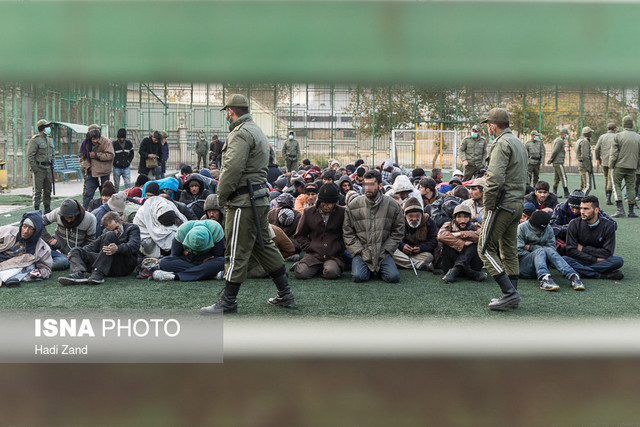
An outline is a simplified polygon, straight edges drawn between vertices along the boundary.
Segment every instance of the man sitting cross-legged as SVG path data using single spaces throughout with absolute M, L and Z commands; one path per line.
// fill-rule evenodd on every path
M 393 255 L 393 259 L 399 268 L 426 270 L 434 271 L 433 263 L 434 259 L 433 252 L 436 248 L 438 244 L 437 236 L 438 232 L 435 222 L 430 218 L 429 214 L 423 213 L 423 208 L 419 201 L 415 197 L 411 197 L 405 201 L 404 208 L 405 231 L 403 239 Z

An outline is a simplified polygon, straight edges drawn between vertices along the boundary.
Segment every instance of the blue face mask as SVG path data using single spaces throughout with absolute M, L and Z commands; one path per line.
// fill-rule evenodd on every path
M 540 141 L 540 137 L 539 136 L 535 136 L 534 140 L 536 141 Z
M 474 132 L 471 133 L 472 138 L 476 138 L 478 137 L 478 133 Z
M 293 138 L 293 135 L 289 135 L 288 139 L 289 137 L 289 140 L 293 140 L 294 136 Z
M 566 141 L 568 139 L 568 135 L 565 135 L 564 138 Z
M 45 135 L 50 135 L 51 133 L 51 129 L 50 127 L 46 127 L 44 130 Z
M 489 136 L 490 141 L 494 141 L 495 139 L 496 138 L 492 135 Z

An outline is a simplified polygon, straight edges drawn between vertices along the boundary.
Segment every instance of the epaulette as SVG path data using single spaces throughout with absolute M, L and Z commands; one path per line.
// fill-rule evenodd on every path
M 243 127 L 246 122 L 247 121 L 245 121 L 241 123 L 232 130 L 234 131 L 231 131 L 231 133 L 235 132 L 239 130 Z

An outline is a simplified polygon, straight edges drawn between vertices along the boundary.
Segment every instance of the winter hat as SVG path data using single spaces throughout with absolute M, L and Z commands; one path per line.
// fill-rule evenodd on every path
M 570 193 L 568 200 L 568 205 L 574 207 L 579 207 L 582 200 L 585 196 L 584 192 L 580 190 L 574 190 L 574 191 Z
M 210 178 L 214 178 L 213 177 L 208 169 L 207 169 L 204 168 L 199 171 L 200 175 Z
M 135 187 L 141 187 L 151 179 L 146 175 L 142 174 L 139 174 L 137 178 L 135 183 Z
M 333 183 L 327 183 L 322 185 L 319 191 L 318 196 L 318 201 L 328 203 L 337 203 L 339 198 L 339 189 L 337 185 Z
M 295 218 L 295 215 L 293 210 L 289 208 L 281 208 L 278 213 L 278 222 L 284 226 L 290 226 L 293 222 Z
M 454 182 L 457 185 L 462 185 L 462 181 L 458 177 L 454 177 L 449 181 L 449 185 L 452 185 L 453 187 Z
M 623 125 L 624 129 L 633 129 L 633 118 L 629 115 L 628 115 L 623 118 Z
M 25 218 L 22 223 L 22 225 L 26 225 L 31 227 L 35 229 L 36 228 L 33 222 L 30 218 Z
M 403 175 L 399 175 L 395 180 L 393 186 L 393 190 L 396 194 L 401 192 L 408 191 L 413 191 L 414 188 L 411 182 L 408 177 L 409 176 Z
M 551 216 L 548 212 L 541 210 L 535 210 L 531 215 L 529 219 L 529 223 L 534 227 L 538 229 L 543 230 L 548 226 L 551 218 Z
M 121 191 L 113 195 L 107 203 L 111 211 L 118 212 L 124 212 L 125 206 L 126 197 L 125 193 Z
M 411 212 L 418 212 L 423 213 L 423 208 L 419 201 L 419 200 L 414 197 L 411 197 L 405 202 L 404 207 L 404 213 L 405 215 Z
M 126 138 L 127 134 L 126 129 L 122 128 L 120 128 L 117 132 L 117 138 Z
M 307 184 L 304 189 L 304 193 L 306 194 L 313 193 L 318 193 L 318 190 L 315 184 Z
M 531 202 L 527 202 L 526 204 L 525 202 L 523 209 L 523 213 L 528 216 L 532 216 L 531 215 L 536 209 L 535 205 Z
M 105 182 L 104 183 L 102 187 L 101 196 L 109 197 L 113 196 L 116 192 L 115 185 L 109 180 Z
M 184 238 L 183 245 L 184 246 L 192 251 L 200 251 L 205 248 L 209 248 L 213 247 L 213 241 L 212 234 L 206 226 L 196 225 L 188 232 Z
M 67 199 L 62 202 L 58 211 L 59 214 L 64 217 L 74 217 L 80 214 L 81 212 L 79 205 L 75 200 Z
M 293 209 L 294 205 L 294 197 L 289 193 L 283 193 L 277 197 L 276 201 L 279 208 L 288 208 Z
M 288 182 L 288 180 L 286 177 L 282 177 L 275 180 L 274 185 L 279 189 L 283 189 L 287 186 Z
M 128 193 L 128 197 L 134 198 L 137 197 L 141 197 L 142 195 L 142 189 L 139 187 L 134 187 L 130 189 Z
M 365 173 L 365 169 L 361 167 L 358 167 L 356 170 L 356 175 L 359 177 L 363 177 Z
M 332 170 L 326 170 L 322 175 L 321 177 L 324 181 L 324 179 L 328 179 L 335 180 L 335 172 Z
M 159 185 L 157 182 L 153 181 L 146 184 L 145 193 L 150 193 L 156 196 L 160 194 L 160 190 Z
M 461 175 L 465 175 L 458 169 L 456 169 L 452 174 L 452 176 Z
M 176 215 L 174 211 L 173 210 L 169 210 L 158 217 L 158 222 L 162 225 L 167 227 L 175 224 Z

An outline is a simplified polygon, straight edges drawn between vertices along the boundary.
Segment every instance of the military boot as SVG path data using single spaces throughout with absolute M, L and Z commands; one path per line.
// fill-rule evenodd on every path
M 632 218 L 636 218 L 639 216 L 633 212 L 635 211 L 634 210 L 635 204 L 629 204 L 629 210 L 628 217 Z
M 617 212 L 610 216 L 614 218 L 625 217 L 625 214 L 623 206 L 623 202 L 620 200 L 621 201 L 616 201 L 617 211 Z
M 517 290 L 519 276 L 517 275 L 513 275 L 509 276 L 509 280 L 510 280 L 514 288 Z M 492 298 L 491 301 L 492 303 L 497 301 L 500 299 L 498 298 Z
M 555 186 L 553 188 L 553 193 L 558 197 L 556 198 L 560 198 L 562 197 L 558 194 L 557 189 L 559 187 Z
M 44 210 L 45 208 L 44 213 L 47 214 L 51 212 L 51 207 L 49 205 L 45 205 L 44 208 Z
M 503 272 L 494 278 L 501 288 L 502 294 L 499 298 L 492 300 L 489 304 L 489 309 L 502 311 L 510 308 L 517 309 L 521 300 L 520 294 L 517 292 L 508 276 Z
M 564 198 L 568 199 L 569 198 L 569 194 L 570 194 L 568 189 L 567 187 L 563 187 L 564 191 Z
M 610 189 L 610 191 L 606 191 L 606 205 L 613 205 L 612 200 L 611 202 L 612 192 Z
M 34 211 L 36 211 L 40 210 L 40 205 L 38 204 L 34 204 Z
M 237 313 L 237 307 L 236 297 L 239 291 L 240 284 L 226 281 L 223 291 L 223 295 L 219 301 L 210 306 L 201 308 L 199 313 L 208 315 L 208 314 L 231 313 Z
M 289 286 L 285 267 L 283 266 L 271 274 L 272 279 L 276 286 L 278 291 L 276 297 L 268 299 L 269 304 L 278 306 L 287 307 L 292 306 L 295 302 L 295 298 Z

